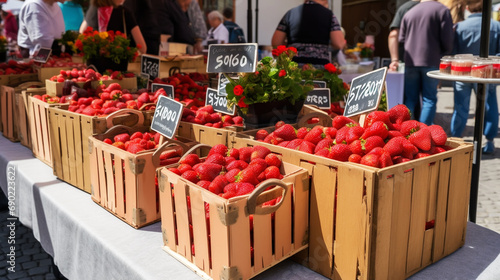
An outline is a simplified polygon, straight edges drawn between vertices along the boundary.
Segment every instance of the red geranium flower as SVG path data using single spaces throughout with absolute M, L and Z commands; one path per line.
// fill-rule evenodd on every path
M 297 54 L 297 49 L 294 47 L 289 47 L 288 50 L 290 50 L 296 54 Z
M 234 94 L 237 96 L 241 96 L 244 92 L 244 90 L 242 86 L 240 85 L 236 85 L 233 90 Z
M 331 73 L 335 73 L 337 72 L 337 68 L 331 63 L 329 63 L 324 66 L 325 70 L 326 70 Z
M 240 108 L 244 108 L 248 107 L 248 105 L 244 103 L 244 99 L 247 97 L 243 97 L 238 101 L 238 105 Z
M 283 70 L 280 70 L 279 75 L 279 77 L 283 77 L 287 75 L 285 74 L 287 74 L 285 70 L 281 69 Z

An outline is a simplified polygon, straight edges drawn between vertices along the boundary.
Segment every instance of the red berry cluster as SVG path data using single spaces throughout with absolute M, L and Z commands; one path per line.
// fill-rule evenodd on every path
M 265 130 L 260 130 L 255 134 L 255 139 L 261 141 L 300 151 L 325 157 L 336 160 L 353 162 L 380 168 L 446 151 L 450 149 L 446 144 L 447 136 L 443 128 L 437 125 L 428 126 L 415 120 L 411 120 L 410 112 L 406 106 L 398 105 L 386 112 L 378 111 L 368 114 L 363 127 L 353 120 L 343 116 L 337 116 L 333 119 L 331 127 L 316 126 L 311 129 L 303 127 L 297 130 L 291 125 L 280 122 L 276 124 L 276 129 L 270 133 Z
M 103 75 L 97 72 L 92 69 L 88 69 L 80 70 L 76 68 L 71 69 L 73 70 L 60 70 L 60 74 L 54 76 L 50 78 L 50 81 L 58 82 L 61 83 L 67 80 L 71 80 L 74 82 L 84 82 L 102 80 L 120 80 L 126 77 L 135 77 L 135 74 L 127 72 L 128 73 L 123 73 L 119 71 L 113 71 L 108 74 Z
M 156 78 L 152 83 L 158 83 L 172 85 L 174 88 L 174 100 L 184 102 L 186 107 L 190 107 L 194 110 L 205 105 L 206 92 L 208 85 L 200 85 L 196 83 L 194 79 L 200 80 L 206 78 L 205 80 L 209 80 L 205 75 L 197 73 L 193 73 L 188 75 L 175 74 L 167 78 Z
M 214 111 L 212 105 L 207 105 L 196 110 L 195 111 L 193 107 L 189 108 L 184 108 L 182 116 L 182 121 L 194 123 L 207 126 L 216 128 L 220 128 L 230 126 L 243 126 L 243 118 L 240 116 L 232 116 L 219 113 Z
M 34 73 L 33 72 L 33 62 L 31 61 L 27 63 L 21 63 L 14 60 L 10 60 L 6 63 L 0 63 L 0 75 L 24 74 Z
M 270 178 L 283 179 L 280 169 L 282 161 L 280 156 L 272 153 L 268 148 L 261 146 L 228 149 L 225 145 L 220 144 L 212 147 L 206 159 L 203 161 L 195 154 L 189 154 L 179 161 L 180 165 L 174 168 L 169 168 L 170 171 L 226 199 L 251 193 L 260 182 Z

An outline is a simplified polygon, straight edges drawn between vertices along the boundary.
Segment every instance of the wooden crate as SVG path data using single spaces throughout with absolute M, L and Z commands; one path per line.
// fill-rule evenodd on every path
M 38 79 L 37 73 L 31 73 L 27 74 L 20 74 L 4 75 L 0 75 L 0 85 L 10 86 L 14 87 L 25 82 L 35 81 L 39 80 Z
M 51 138 L 51 144 L 54 174 L 60 179 L 88 193 L 92 192 L 91 191 L 89 161 L 89 152 L 88 138 L 93 135 L 105 133 L 108 129 L 114 125 L 120 124 L 128 126 L 133 126 L 139 123 L 144 123 L 144 113 L 140 111 L 126 109 L 120 110 L 106 117 L 93 117 L 79 114 L 55 107 L 56 108 L 49 108 L 49 122 Z
M 259 145 L 266 146 L 273 152 L 282 155 L 283 160 L 307 169 L 311 178 L 310 227 L 310 239 L 308 253 L 299 254 L 298 261 L 321 274 L 333 279 L 404 279 L 455 251 L 464 244 L 466 228 L 473 152 L 472 145 L 453 140 L 446 143 L 455 149 L 446 152 L 381 169 L 351 163 L 341 162 L 253 140 L 253 136 L 242 134 L 232 134 L 232 146 L 236 148 Z M 435 226 L 426 230 L 426 225 L 433 222 Z
M 15 113 L 15 128 L 17 132 L 19 141 L 22 145 L 31 149 L 32 147 L 30 125 L 30 118 L 28 114 L 28 101 L 27 97 L 35 95 L 42 95 L 46 93 L 45 89 L 40 82 L 30 82 L 19 85 L 15 89 L 15 97 L 16 105 L 14 113 Z
M 4 136 L 11 141 L 15 142 L 19 141 L 15 127 L 15 93 L 14 88 L 2 85 L 0 89 L 0 99 L 1 113 L 2 131 Z
M 132 128 L 121 126 L 114 126 L 106 134 L 95 135 L 89 138 L 89 149 L 90 155 L 89 162 L 91 186 L 91 198 L 98 204 L 134 228 L 139 228 L 160 220 L 158 185 L 155 184 L 160 154 L 164 151 L 177 149 L 181 154 L 195 143 L 185 143 L 171 140 L 167 141 L 158 149 L 144 151 L 137 154 L 133 154 L 103 142 L 106 137 L 111 139 L 116 135 L 126 132 L 130 134 L 137 131 L 145 132 L 151 130 L 146 126 L 139 126 Z
M 282 186 L 262 193 L 268 185 L 261 184 L 252 194 L 236 197 L 227 200 L 204 189 L 163 168 L 160 177 L 160 199 L 164 250 L 173 256 L 205 279 L 248 279 L 258 274 L 307 247 L 308 231 L 308 208 L 309 188 L 307 171 L 291 164 L 283 163 L 282 170 L 286 174 L 282 181 L 272 179 L 269 184 Z M 282 203 L 272 207 L 254 206 L 283 195 Z M 250 217 L 253 213 L 253 231 L 250 230 Z M 253 263 L 251 252 L 251 243 L 253 239 Z M 209 208 L 208 214 L 205 210 L 207 203 Z
M 206 64 L 205 64 L 203 55 L 196 55 L 194 56 L 182 56 L 175 58 L 180 61 L 180 66 L 181 72 L 186 73 L 198 72 L 199 73 L 206 73 Z
M 156 58 L 160 59 L 160 66 L 158 78 L 170 77 L 170 69 L 174 67 L 179 68 L 180 68 L 180 63 L 179 61 L 175 61 L 171 59 L 167 59 L 159 56 Z M 138 74 L 142 73 L 141 72 L 141 58 L 139 57 L 136 62 L 129 63 L 128 67 L 128 71 Z
M 90 86 L 95 89 L 102 83 L 107 86 L 112 83 L 117 83 L 121 85 L 122 89 L 127 89 L 134 93 L 137 89 L 137 80 L 136 76 L 131 78 L 124 78 L 121 80 L 114 80 L 92 81 Z M 48 94 L 52 96 L 63 96 L 63 90 L 64 82 L 57 82 L 49 80 L 45 80 L 46 88 Z M 77 82 L 77 84 L 81 89 L 85 83 L 83 82 Z

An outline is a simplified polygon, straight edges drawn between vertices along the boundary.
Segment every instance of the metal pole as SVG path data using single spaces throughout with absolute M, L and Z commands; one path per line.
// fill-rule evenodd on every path
M 478 90 L 476 94 L 476 110 L 475 117 L 474 140 L 474 154 L 472 172 L 470 197 L 469 212 L 469 218 L 471 222 L 476 222 L 477 202 L 480 171 L 480 164 L 482 153 L 482 141 L 484 120 L 485 108 L 485 99 L 488 88 L 486 84 L 478 84 Z M 489 51 L 490 28 L 492 0 L 483 0 L 480 49 L 480 57 L 488 57 Z
M 256 0 L 255 18 L 255 42 L 258 43 L 258 39 L 259 23 L 259 0 Z
M 253 34 L 252 24 L 253 26 L 252 19 L 252 1 L 254 0 L 248 0 L 247 17 L 247 29 L 248 35 L 247 33 L 249 43 L 253 42 L 252 38 Z

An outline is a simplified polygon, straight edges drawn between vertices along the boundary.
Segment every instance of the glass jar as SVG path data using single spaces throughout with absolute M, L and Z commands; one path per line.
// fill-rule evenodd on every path
M 451 74 L 451 68 L 452 62 L 454 58 L 451 56 L 445 56 L 441 58 L 440 65 L 439 67 L 440 73 L 447 74 Z
M 470 75 L 473 77 L 480 78 L 492 78 L 493 76 L 493 60 L 486 58 L 477 58 L 472 62 Z

